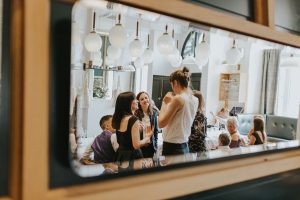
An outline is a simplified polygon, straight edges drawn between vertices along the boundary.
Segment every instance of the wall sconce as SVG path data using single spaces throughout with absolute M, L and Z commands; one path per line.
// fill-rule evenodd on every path
M 148 33 L 147 46 L 147 47 L 144 52 L 142 57 L 143 57 L 144 62 L 145 64 L 149 64 L 153 62 L 153 51 L 150 49 L 149 44 L 150 36 Z
M 96 52 L 100 50 L 102 46 L 102 40 L 100 36 L 96 33 L 95 28 L 95 20 L 96 14 L 97 13 L 93 12 L 93 25 L 92 30 L 87 36 L 84 41 L 85 48 L 90 52 Z
M 242 57 L 242 53 L 235 45 L 235 38 L 233 41 L 233 45 L 226 53 L 226 60 L 227 64 L 232 65 L 237 65 L 240 61 Z
M 202 41 L 199 43 L 197 45 L 195 49 L 195 57 L 197 61 L 197 62 L 201 68 L 208 63 L 210 52 L 210 48 L 208 43 L 206 43 L 205 38 L 205 34 L 203 33 Z
M 127 34 L 126 29 L 122 26 L 121 21 L 121 14 L 119 14 L 118 17 L 118 22 L 115 26 L 110 29 L 109 34 L 109 40 L 113 47 L 114 46 L 119 48 L 123 48 L 126 44 L 127 42 Z
M 139 23 L 137 20 L 136 33 L 136 38 L 130 43 L 129 48 L 130 54 L 131 56 L 136 58 L 141 56 L 143 53 L 143 48 L 144 50 L 143 43 L 139 40 L 138 35 Z
M 157 47 L 158 45 L 159 52 L 165 55 L 168 55 L 172 53 L 175 46 L 175 43 L 172 37 L 170 37 L 167 31 L 168 31 L 168 27 L 166 24 L 166 29 L 165 33 L 161 36 L 159 38 L 157 42 Z

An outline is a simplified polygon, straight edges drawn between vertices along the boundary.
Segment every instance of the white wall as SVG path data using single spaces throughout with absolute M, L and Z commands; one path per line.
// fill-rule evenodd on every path
M 90 101 L 89 108 L 88 107 L 89 110 L 87 118 L 88 118 L 87 133 L 87 137 L 93 137 L 101 133 L 102 130 L 101 129 L 99 125 L 99 122 L 102 116 L 103 117 L 105 115 L 113 115 L 114 111 L 114 101 L 112 100 L 96 99 L 94 99 Z
M 230 47 L 230 43 L 229 39 L 225 36 L 214 33 L 211 33 L 209 42 L 210 46 L 210 53 L 209 62 L 207 66 L 203 68 L 201 88 L 205 101 L 205 107 L 206 115 L 208 118 L 208 124 L 212 120 L 212 116 L 210 112 L 216 113 L 221 106 L 223 106 L 223 102 L 219 102 L 219 91 L 220 77 L 220 73 L 224 72 L 222 63 L 225 59 L 225 54 L 226 50 Z

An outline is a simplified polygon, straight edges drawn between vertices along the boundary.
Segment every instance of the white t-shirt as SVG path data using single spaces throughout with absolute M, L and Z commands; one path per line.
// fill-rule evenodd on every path
M 168 123 L 166 127 L 163 130 L 163 140 L 164 142 L 175 143 L 183 143 L 188 142 L 188 139 L 191 133 L 191 127 L 195 117 L 197 111 L 198 105 L 198 99 L 191 94 L 190 92 L 186 92 L 179 95 L 184 99 L 184 102 L 183 107 L 176 113 L 172 121 Z

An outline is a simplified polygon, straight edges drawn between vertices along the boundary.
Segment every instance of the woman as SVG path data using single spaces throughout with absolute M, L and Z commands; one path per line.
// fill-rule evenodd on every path
M 147 133 L 144 139 L 140 140 L 139 127 L 140 126 L 138 118 L 133 115 L 132 111 L 135 111 L 138 107 L 136 98 L 134 93 L 130 92 L 125 92 L 118 95 L 116 102 L 115 110 L 112 121 L 112 125 L 114 129 L 116 129 L 117 140 L 119 147 L 116 153 L 116 160 L 121 164 L 120 169 L 124 168 L 123 161 L 129 161 L 129 168 L 133 168 L 133 160 L 136 159 L 142 158 L 143 156 L 140 148 L 146 145 L 150 142 L 151 133 Z
M 253 120 L 254 128 L 249 131 L 248 136 L 250 138 L 249 145 L 254 145 L 263 144 L 267 142 L 267 136 L 264 130 L 264 121 L 263 117 L 259 116 L 255 116 Z
M 164 128 L 163 133 L 163 148 L 162 155 L 173 155 L 180 154 L 189 153 L 188 140 L 191 133 L 191 129 L 193 121 L 195 117 L 198 105 L 197 98 L 192 95 L 192 91 L 188 88 L 190 79 L 189 75 L 189 71 L 185 66 L 182 70 L 178 70 L 174 72 L 170 75 L 170 82 L 174 93 L 169 92 L 164 96 L 160 112 L 158 119 L 158 123 L 160 128 Z
M 139 92 L 137 96 L 138 104 L 138 108 L 135 113 L 135 116 L 137 116 L 141 122 L 143 128 L 143 132 L 142 133 L 141 138 L 144 138 L 146 129 L 149 129 L 149 131 L 153 131 L 153 135 L 150 140 L 150 145 L 142 147 L 141 149 L 144 157 L 153 157 L 157 149 L 158 131 L 158 124 L 157 120 L 158 114 L 158 110 L 154 108 L 154 107 L 151 102 L 149 95 L 145 92 Z
M 193 94 L 198 100 L 198 109 L 196 113 L 195 120 L 194 118 L 193 124 L 191 128 L 191 134 L 188 141 L 190 152 L 194 153 L 197 152 L 202 152 L 206 151 L 206 144 L 205 139 L 207 135 L 207 119 L 204 114 L 203 111 L 204 102 L 203 97 L 200 91 L 193 90 Z
M 231 137 L 231 141 L 229 145 L 230 148 L 236 148 L 240 147 L 243 143 L 241 139 L 240 140 L 240 136 L 237 129 L 238 127 L 238 122 L 236 118 L 234 117 L 229 117 L 227 121 L 227 129 Z

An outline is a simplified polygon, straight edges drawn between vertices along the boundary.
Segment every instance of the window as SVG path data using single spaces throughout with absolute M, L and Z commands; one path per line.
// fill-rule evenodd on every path
M 299 108 L 300 100 L 300 93 L 299 89 L 300 81 L 299 76 L 300 78 L 300 66 L 297 67 L 293 66 L 288 66 L 283 67 L 280 67 L 279 70 L 278 86 L 277 103 L 276 107 L 277 111 L 277 115 L 289 117 L 297 118 L 298 116 L 299 109 L 295 109 L 295 108 Z

